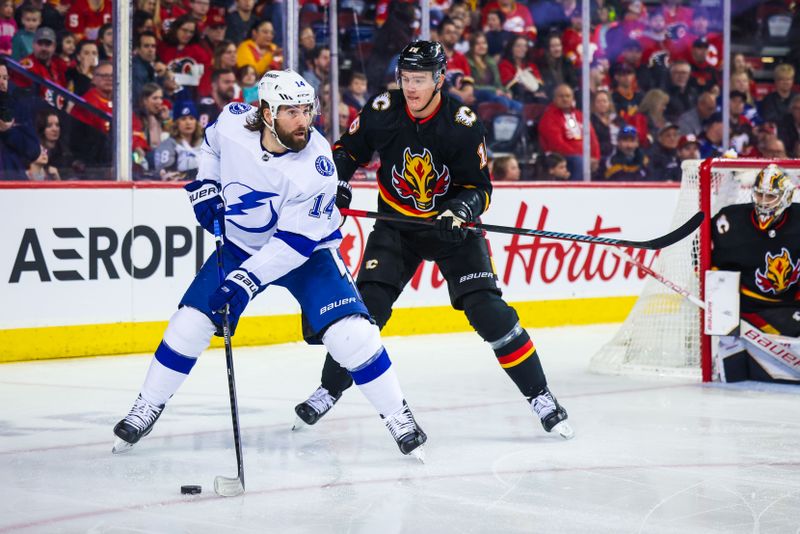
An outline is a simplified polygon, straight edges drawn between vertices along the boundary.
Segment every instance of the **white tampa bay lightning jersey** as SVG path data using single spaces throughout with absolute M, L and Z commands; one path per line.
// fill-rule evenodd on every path
M 225 205 L 225 238 L 252 256 L 240 266 L 255 274 L 263 285 L 269 283 L 298 267 L 317 249 L 338 247 L 341 237 L 339 231 L 340 215 L 335 203 L 338 180 L 330 146 L 323 136 L 311 128 L 309 143 L 302 151 L 272 154 L 261 146 L 261 134 L 245 128 L 246 120 L 256 108 L 240 103 L 232 103 L 225 107 L 215 123 L 207 127 L 201 151 L 197 180 L 215 180 L 220 186 Z

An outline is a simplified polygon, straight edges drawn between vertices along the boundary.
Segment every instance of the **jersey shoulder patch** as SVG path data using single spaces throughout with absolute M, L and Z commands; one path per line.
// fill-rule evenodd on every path
M 375 97 L 372 102 L 371 106 L 373 110 L 380 111 L 384 111 L 389 109 L 391 105 L 391 94 L 387 91 Z
M 229 104 L 227 108 L 232 114 L 237 115 L 249 112 L 253 108 L 250 104 L 239 102 L 235 102 L 230 104 Z
M 466 106 L 460 106 L 456 112 L 455 117 L 455 122 L 463 125 L 467 127 L 472 127 L 476 123 L 477 119 L 477 115 L 471 109 Z

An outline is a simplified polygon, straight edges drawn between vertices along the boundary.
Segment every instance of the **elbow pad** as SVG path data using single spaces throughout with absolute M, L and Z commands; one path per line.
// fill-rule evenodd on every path
M 333 158 L 339 179 L 346 182 L 350 180 L 358 167 L 358 164 L 345 149 L 338 145 L 337 145 L 333 152 Z

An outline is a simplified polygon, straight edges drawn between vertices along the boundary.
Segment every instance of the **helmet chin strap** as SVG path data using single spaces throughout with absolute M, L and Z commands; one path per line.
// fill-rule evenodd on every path
M 275 118 L 273 114 L 272 120 L 272 124 L 268 123 L 262 116 L 262 121 L 272 134 L 276 142 L 280 145 L 287 150 L 291 151 L 292 149 L 284 144 L 280 139 L 274 126 L 275 124 Z

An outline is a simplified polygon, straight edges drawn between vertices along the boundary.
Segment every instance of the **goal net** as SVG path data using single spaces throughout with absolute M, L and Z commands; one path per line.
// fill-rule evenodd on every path
M 701 310 L 654 279 L 649 278 L 632 310 L 612 340 L 601 348 L 590 361 L 590 369 L 600 373 L 663 375 L 695 377 L 710 381 L 712 376 L 711 361 L 711 343 L 709 337 L 703 334 L 703 318 Z M 800 160 L 711 159 L 687 161 L 682 164 L 682 178 L 678 201 L 670 229 L 677 228 L 699 210 L 704 210 L 706 218 L 698 232 L 671 247 L 661 250 L 652 267 L 657 272 L 703 299 L 703 275 L 710 266 L 710 219 L 723 207 L 731 204 L 751 202 L 751 190 L 757 173 L 771 163 L 776 163 L 796 179 L 800 173 Z M 800 195 L 795 195 L 795 202 L 800 201 Z

